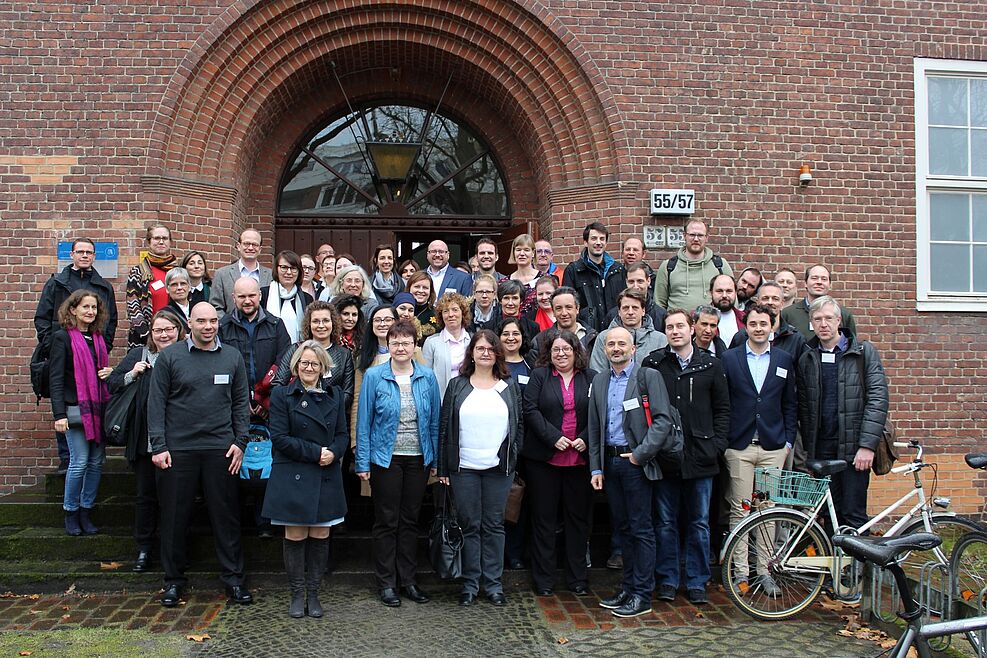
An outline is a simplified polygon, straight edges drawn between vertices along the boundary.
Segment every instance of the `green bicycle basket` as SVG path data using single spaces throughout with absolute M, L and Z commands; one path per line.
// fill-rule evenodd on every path
M 787 471 L 777 468 L 755 468 L 755 490 L 767 494 L 767 499 L 775 503 L 784 505 L 812 507 L 819 503 L 829 486 L 830 478 L 813 478 L 803 473 L 792 471 Z

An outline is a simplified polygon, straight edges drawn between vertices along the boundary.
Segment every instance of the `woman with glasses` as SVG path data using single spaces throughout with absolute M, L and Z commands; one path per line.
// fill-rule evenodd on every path
M 336 265 L 336 259 L 335 255 L 326 255 L 319 264 L 320 270 L 320 291 L 317 299 L 327 301 L 327 291 L 329 287 L 335 279 Z
M 184 322 L 167 308 L 153 315 L 147 346 L 131 349 L 108 378 L 107 383 L 110 393 L 116 395 L 132 385 L 137 387 L 134 400 L 134 415 L 124 451 L 125 457 L 135 472 L 136 482 L 136 496 L 134 536 L 139 551 L 132 571 L 140 573 L 148 571 L 151 566 L 151 557 L 158 517 L 158 503 L 155 475 L 156 469 L 152 462 L 152 455 L 147 433 L 147 404 L 150 385 L 151 371 L 161 351 L 176 342 L 184 341 L 187 333 Z
M 192 304 L 190 297 L 191 285 L 188 271 L 181 267 L 175 267 L 168 271 L 164 280 L 169 300 L 165 308 L 178 317 L 182 322 L 186 334 L 189 330 L 188 321 Z
M 381 304 L 391 305 L 397 293 L 404 291 L 405 287 L 405 280 L 395 271 L 395 251 L 391 245 L 379 244 L 375 249 L 373 258 L 372 277 L 372 287 L 374 293 Z
M 331 388 L 337 388 L 343 396 L 344 407 L 348 412 L 353 401 L 355 382 L 355 368 L 350 351 L 338 343 L 341 327 L 339 315 L 335 307 L 326 302 L 316 301 L 307 306 L 302 320 L 301 340 L 286 351 L 272 380 L 272 387 L 288 385 L 292 378 L 291 362 L 302 342 L 315 341 L 328 353 L 332 365 L 322 372 L 321 389 L 327 391 Z
M 443 397 L 450 380 L 460 374 L 460 368 L 466 356 L 470 336 L 465 327 L 470 323 L 468 299 L 456 293 L 446 293 L 436 304 L 439 332 L 426 339 L 422 348 L 423 362 L 432 369 L 439 384 L 440 397 Z
M 168 295 L 164 280 L 167 272 L 177 264 L 177 258 L 172 252 L 172 241 L 170 229 L 162 224 L 152 224 L 146 228 L 147 255 L 129 271 L 126 283 L 126 301 L 130 327 L 128 334 L 129 348 L 145 346 L 153 314 L 165 307 L 168 303 Z
M 313 301 L 313 297 L 301 290 L 300 284 L 302 267 L 301 258 L 293 251 L 285 250 L 278 253 L 275 260 L 276 266 L 273 271 L 270 285 L 261 289 L 261 305 L 267 313 L 282 320 L 292 343 L 298 342 L 301 323 L 305 308 Z
M 491 330 L 481 330 L 469 342 L 459 375 L 449 383 L 443 403 L 440 423 L 438 473 L 441 484 L 452 486 L 459 525 L 463 530 L 462 567 L 463 582 L 459 602 L 460 606 L 472 606 L 482 588 L 492 605 L 502 606 L 506 603 L 502 582 L 505 542 L 504 511 L 516 468 L 518 453 L 524 438 L 521 392 L 507 369 L 499 339 Z
M 274 525 L 284 526 L 283 556 L 290 589 L 289 615 L 294 618 L 324 616 L 318 596 L 320 585 L 328 564 L 330 528 L 342 522 L 347 510 L 340 463 L 348 442 L 345 412 L 345 397 L 341 389 L 323 386 L 328 372 L 336 366 L 321 344 L 315 340 L 305 340 L 292 352 L 289 367 L 293 377 L 290 384 L 274 389 L 270 405 L 270 425 L 273 447 L 273 463 L 262 514 Z
M 589 536 L 591 492 L 587 453 L 588 396 L 590 384 L 596 373 L 588 368 L 588 358 L 577 336 L 573 332 L 552 330 L 545 337 L 545 348 L 541 351 L 524 393 L 524 413 L 527 433 L 521 454 L 525 458 L 526 480 L 532 523 L 531 552 L 534 591 L 540 596 L 551 595 L 555 582 L 555 532 L 561 515 L 565 538 L 565 577 L 569 590 L 579 596 L 588 594 L 588 572 L 586 562 L 586 549 Z
M 212 280 L 207 267 L 205 257 L 200 251 L 189 251 L 182 259 L 180 266 L 185 269 L 188 273 L 191 290 L 189 295 L 190 305 L 192 306 L 201 301 L 208 301 L 210 296 Z
M 367 370 L 361 386 L 356 437 L 356 471 L 359 478 L 372 486 L 374 507 L 373 552 L 379 599 L 387 607 L 397 607 L 402 603 L 399 594 L 416 603 L 426 603 L 431 599 L 417 586 L 418 518 L 429 475 L 435 475 L 440 407 L 438 385 L 432 371 L 413 360 L 416 347 L 416 329 L 410 322 L 404 321 L 392 325 L 386 333 L 387 362 Z
M 322 283 L 315 278 L 317 270 L 314 259 L 308 254 L 300 254 L 301 268 L 301 281 L 300 286 L 301 290 L 310 296 L 313 300 L 317 300 L 322 288 Z
M 337 271 L 335 279 L 328 289 L 328 299 L 332 303 L 344 296 L 355 296 L 362 300 L 361 309 L 365 317 L 369 315 L 371 311 L 379 305 L 376 297 L 373 292 L 370 280 L 363 268 L 357 265 L 350 265 L 342 269 L 338 269 L 339 260 L 337 260 Z M 327 296 L 324 290 L 323 297 Z
M 497 283 L 493 276 L 488 274 L 478 274 L 474 280 L 473 293 L 473 300 L 470 307 L 471 322 L 468 326 L 469 332 L 474 333 L 482 329 L 495 330 L 500 321 L 500 312 L 497 302 Z

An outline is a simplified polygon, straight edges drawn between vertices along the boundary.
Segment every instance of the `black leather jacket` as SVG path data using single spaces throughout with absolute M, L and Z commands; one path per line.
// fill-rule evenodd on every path
M 459 437 L 459 411 L 464 401 L 474 389 L 467 376 L 457 376 L 450 381 L 443 398 L 440 418 L 437 475 L 443 477 L 460 470 Z M 508 434 L 499 450 L 499 468 L 507 476 L 516 470 L 517 457 L 524 443 L 524 429 L 521 391 L 517 383 L 512 379 L 503 380 L 507 385 L 500 393 L 509 410 Z

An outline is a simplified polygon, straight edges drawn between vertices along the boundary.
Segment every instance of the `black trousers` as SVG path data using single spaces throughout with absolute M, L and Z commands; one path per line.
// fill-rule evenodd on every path
M 531 541 L 530 545 L 532 577 L 535 589 L 554 588 L 556 567 L 556 529 L 558 525 L 560 504 L 564 533 L 565 549 L 564 560 L 566 584 L 570 587 L 588 584 L 588 570 L 586 566 L 586 552 L 589 535 L 592 492 L 588 466 L 555 467 L 545 462 L 527 460 L 526 496 L 530 501 L 531 525 Z
M 370 480 L 375 517 L 372 534 L 375 571 L 379 589 L 416 585 L 416 578 L 419 531 L 419 516 L 429 473 L 425 470 L 422 456 L 408 456 L 394 455 L 388 468 L 371 463 Z
M 856 528 L 866 523 L 869 519 L 867 512 L 867 493 L 869 485 L 870 470 L 864 471 L 856 471 L 851 460 L 846 470 L 832 475 L 830 486 L 837 515 L 837 519 L 841 526 L 850 526 Z
M 136 496 L 134 538 L 139 551 L 151 551 L 154 544 L 154 534 L 157 529 L 159 509 L 156 478 L 158 469 L 154 466 L 150 454 L 139 454 L 132 464 L 136 479 Z
M 161 513 L 161 558 L 166 584 L 184 586 L 187 582 L 185 571 L 187 567 L 186 530 L 192 513 L 194 498 L 200 486 L 205 500 L 212 529 L 217 557 L 221 568 L 221 579 L 226 586 L 242 585 L 244 576 L 244 560 L 241 546 L 240 517 L 238 494 L 238 476 L 228 473 L 230 459 L 225 456 L 226 450 L 205 450 L 201 451 L 172 451 L 172 468 L 157 471 L 158 494 Z

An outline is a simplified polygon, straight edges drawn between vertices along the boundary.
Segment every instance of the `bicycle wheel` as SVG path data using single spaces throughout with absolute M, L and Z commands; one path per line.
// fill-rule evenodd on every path
M 906 553 L 899 561 L 907 576 L 911 579 L 917 581 L 920 576 L 923 565 L 930 561 L 937 561 L 941 564 L 946 566 L 950 565 L 950 556 L 955 546 L 964 535 L 980 530 L 980 526 L 973 521 L 964 517 L 946 513 L 933 513 L 931 521 L 932 526 L 931 531 L 943 539 L 942 545 L 931 552 Z M 915 520 L 904 528 L 897 536 L 902 536 L 918 532 L 926 532 L 925 526 L 921 518 Z
M 981 615 L 987 604 L 987 532 L 967 533 L 954 546 L 950 560 L 950 570 L 955 605 L 956 617 L 967 617 Z M 987 643 L 983 632 L 972 632 L 965 634 L 979 656 L 987 655 Z
M 828 567 L 798 567 L 787 562 L 786 557 L 819 557 L 831 555 L 831 548 L 818 524 L 810 524 L 805 517 L 786 509 L 775 509 L 761 513 L 742 524 L 727 546 L 722 567 L 722 582 L 730 600 L 748 615 L 761 620 L 783 620 L 794 616 L 811 604 L 821 590 L 825 578 L 830 572 Z

